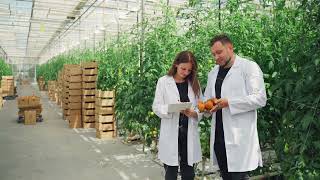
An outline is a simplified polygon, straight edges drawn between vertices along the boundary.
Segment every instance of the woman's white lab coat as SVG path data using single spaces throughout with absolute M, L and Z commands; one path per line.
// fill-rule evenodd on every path
M 160 161 L 170 166 L 179 166 L 178 156 L 179 158 L 178 151 L 179 113 L 168 113 L 168 104 L 176 103 L 180 102 L 180 97 L 179 92 L 173 77 L 167 75 L 162 77 L 158 80 L 156 89 L 155 96 L 152 108 L 154 112 L 157 116 L 161 118 L 161 122 L 159 142 L 158 150 L 158 157 Z M 200 141 L 198 129 L 198 122 L 202 115 L 198 113 L 198 118 L 189 118 L 188 121 L 187 147 L 188 157 L 188 165 L 193 166 L 193 164 L 201 161 L 202 157 Z M 193 105 L 193 109 L 197 107 L 198 97 L 196 97 L 194 92 L 189 82 L 188 89 L 188 96 L 190 101 Z

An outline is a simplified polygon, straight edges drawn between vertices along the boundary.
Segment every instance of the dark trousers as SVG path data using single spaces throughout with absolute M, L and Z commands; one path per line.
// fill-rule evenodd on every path
M 194 170 L 193 166 L 189 166 L 188 164 L 187 157 L 187 129 L 179 128 L 178 147 L 178 152 L 179 152 L 181 179 L 184 180 L 193 180 L 195 176 Z M 165 164 L 164 163 L 165 173 L 165 180 L 177 180 L 178 168 L 178 166 L 169 166 Z
M 227 161 L 226 151 L 224 142 L 219 142 L 214 144 L 214 151 L 216 155 L 220 171 L 221 176 L 223 179 L 224 180 L 248 180 L 249 178 L 247 172 L 228 172 Z

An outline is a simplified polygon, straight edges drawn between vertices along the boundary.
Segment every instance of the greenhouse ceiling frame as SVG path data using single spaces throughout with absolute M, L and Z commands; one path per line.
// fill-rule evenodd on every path
M 146 13 L 155 14 L 156 10 L 152 8 L 153 4 L 159 4 L 161 0 L 0 0 L 0 36 L 1 56 L 5 59 L 7 63 L 16 64 L 36 64 L 45 62 L 52 57 L 69 50 L 82 43 L 86 44 L 90 43 L 96 44 L 96 40 L 100 40 L 107 36 L 113 36 L 121 31 L 128 31 L 132 26 L 137 24 L 138 14 L 142 12 L 140 3 L 144 1 L 143 5 L 146 9 Z M 184 4 L 186 0 L 174 0 L 171 4 L 176 5 Z

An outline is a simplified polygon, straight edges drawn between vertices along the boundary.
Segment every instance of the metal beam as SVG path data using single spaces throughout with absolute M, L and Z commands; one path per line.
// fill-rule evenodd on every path
M 87 9 L 72 23 L 69 26 L 62 34 L 61 32 L 69 22 L 69 21 L 67 18 L 64 22 L 61 27 L 61 28 L 58 29 L 48 42 L 47 45 L 45 45 L 39 54 L 39 59 L 41 55 L 42 55 L 46 48 L 50 46 L 55 38 L 60 38 L 62 35 L 63 34 L 71 28 L 71 26 L 81 18 L 83 14 L 87 12 L 89 8 Z M 86 1 L 80 1 L 80 3 L 74 8 L 74 12 L 72 13 L 79 13 L 79 9 L 82 9 L 84 7 L 88 0 L 84 0 Z M 92 5 L 96 2 L 98 1 L 96 0 L 92 3 Z
M 25 53 L 27 55 L 29 41 L 30 33 L 30 31 L 32 23 L 30 21 L 29 26 L 27 38 L 26 48 Z M 33 16 L 33 12 L 34 4 L 35 0 L 32 0 L 32 6 L 30 18 L 31 20 Z

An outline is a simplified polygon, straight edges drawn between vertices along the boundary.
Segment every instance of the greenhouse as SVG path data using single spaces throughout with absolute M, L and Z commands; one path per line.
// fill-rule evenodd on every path
M 0 180 L 46 180 L 57 179 L 80 180 L 156 180 L 168 179 L 222 180 L 259 179 L 282 180 L 308 180 L 320 178 L 320 0 L 118 0 L 0 0 L 0 153 Z

